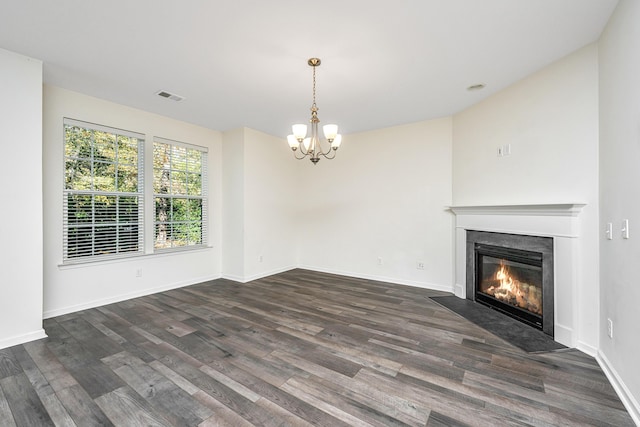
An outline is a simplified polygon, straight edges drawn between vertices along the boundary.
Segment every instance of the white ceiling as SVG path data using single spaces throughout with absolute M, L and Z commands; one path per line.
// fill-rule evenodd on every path
M 312 69 L 305 63 L 310 56 L 321 57 L 322 64 L 317 71 L 317 99 L 321 123 L 338 122 L 343 134 L 452 115 L 579 48 L 597 40 L 618 0 L 156 0 L 0 0 L 0 47 L 44 61 L 44 82 L 221 131 L 244 126 L 285 138 L 292 123 L 309 120 Z M 182 102 L 169 101 L 154 94 L 161 89 L 186 97 Z M 470 92 L 465 89 L 476 82 L 488 85 L 483 91 Z

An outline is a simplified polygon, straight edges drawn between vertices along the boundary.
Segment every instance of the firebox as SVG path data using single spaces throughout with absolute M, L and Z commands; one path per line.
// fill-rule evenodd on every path
M 553 246 L 553 237 L 531 236 L 467 230 L 467 298 L 490 307 L 544 332 L 553 337 L 554 331 Z
M 496 309 L 508 315 L 516 318 L 534 327 L 542 329 L 543 310 L 542 275 L 542 253 L 475 243 L 476 265 L 476 301 Z

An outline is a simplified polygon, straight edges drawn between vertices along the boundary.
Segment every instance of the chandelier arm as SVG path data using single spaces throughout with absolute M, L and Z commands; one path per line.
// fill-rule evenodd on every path
M 320 153 L 327 159 L 332 159 L 336 157 L 336 151 L 338 150 L 332 150 L 330 146 L 330 151 L 326 153 Z M 333 153 L 333 155 L 329 155 L 331 154 L 332 151 Z
M 307 154 L 306 154 L 301 151 L 299 152 L 303 155 L 300 157 L 298 157 L 296 153 L 296 151 L 293 152 L 295 158 L 298 160 L 301 160 L 307 157 L 309 155 Z
M 322 149 L 321 152 L 321 153 L 325 158 L 330 159 L 334 158 L 335 156 L 335 150 L 332 149 L 331 143 L 327 140 L 325 140 L 329 145 L 328 149 L 325 153 Z M 329 153 L 330 155 L 332 151 L 334 152 L 334 155 L 330 157 L 328 157 Z

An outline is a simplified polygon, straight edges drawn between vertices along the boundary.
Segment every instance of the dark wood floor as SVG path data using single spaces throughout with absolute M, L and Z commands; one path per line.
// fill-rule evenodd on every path
M 300 270 L 296 270 L 245 284 L 219 280 L 45 320 L 48 339 L 0 350 L 0 426 L 78 425 L 264 426 L 301 425 L 346 426 L 499 426 L 503 425 L 564 426 L 633 426 L 632 421 L 595 360 L 575 350 L 544 354 L 526 354 L 429 300 L 440 292 Z

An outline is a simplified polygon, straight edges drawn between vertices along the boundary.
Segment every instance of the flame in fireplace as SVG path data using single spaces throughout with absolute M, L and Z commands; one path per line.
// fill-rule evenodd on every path
M 542 296 L 540 288 L 520 281 L 515 277 L 511 275 L 507 266 L 501 261 L 500 265 L 495 274 L 495 279 L 492 285 L 487 288 L 486 293 L 501 301 L 524 309 L 542 316 Z

